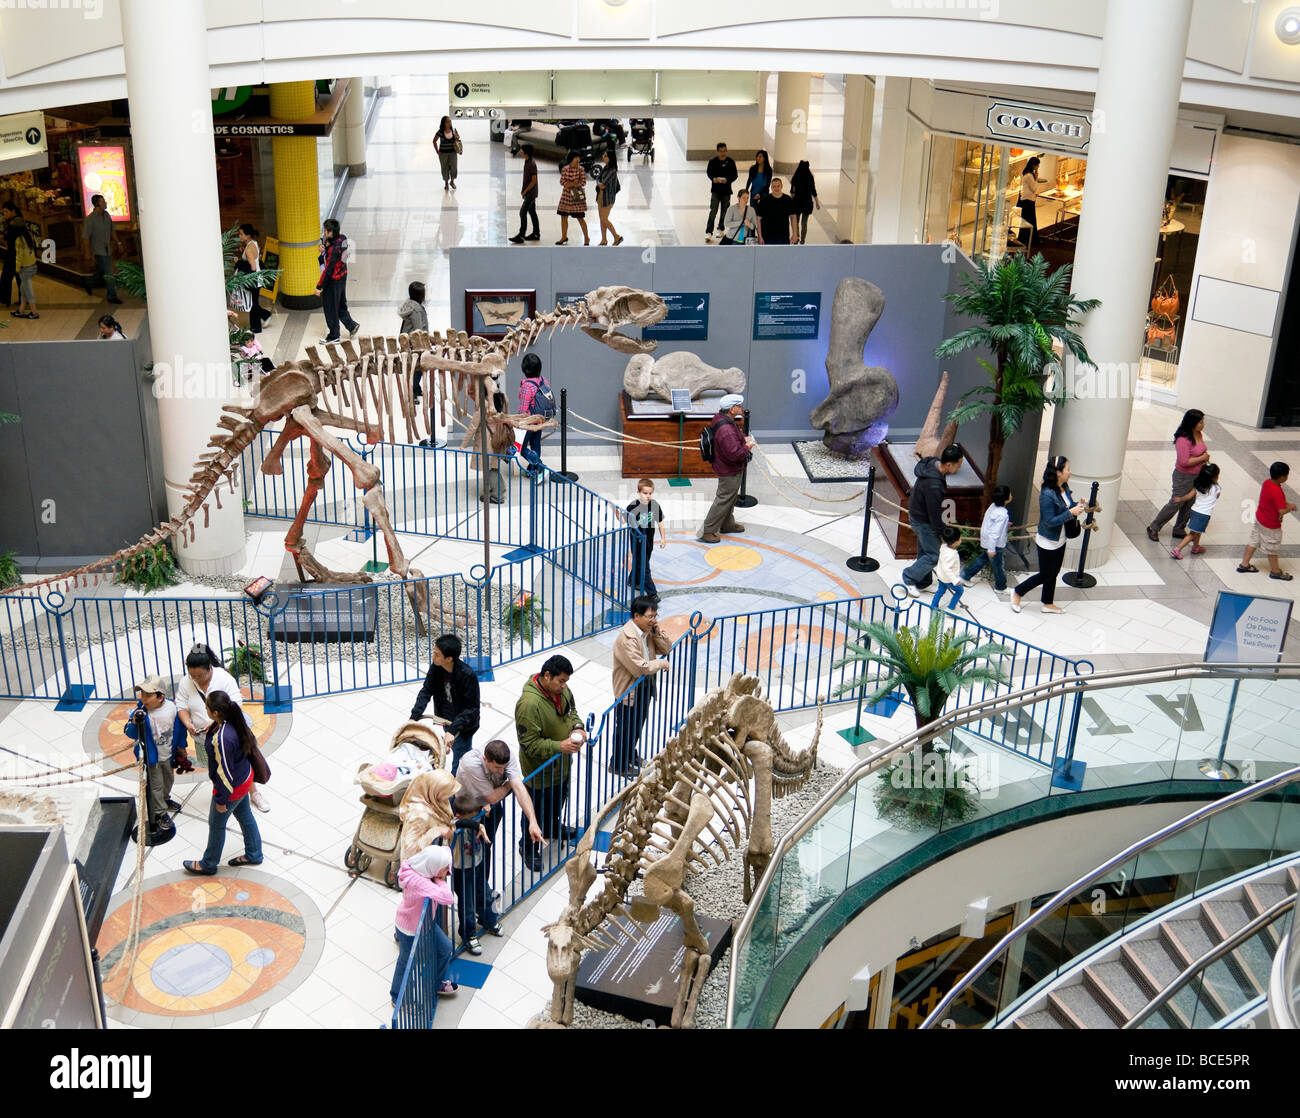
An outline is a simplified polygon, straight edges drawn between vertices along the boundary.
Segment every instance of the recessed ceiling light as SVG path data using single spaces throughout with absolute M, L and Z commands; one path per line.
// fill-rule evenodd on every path
M 1290 7 L 1283 10 L 1278 16 L 1275 22 L 1275 34 L 1284 44 L 1291 45 L 1300 44 L 1300 7 Z

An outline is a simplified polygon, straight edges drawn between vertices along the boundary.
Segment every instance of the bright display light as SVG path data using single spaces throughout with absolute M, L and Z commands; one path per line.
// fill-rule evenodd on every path
M 1280 41 L 1288 45 L 1300 44 L 1300 7 L 1289 7 L 1280 13 L 1275 23 L 1275 33 Z

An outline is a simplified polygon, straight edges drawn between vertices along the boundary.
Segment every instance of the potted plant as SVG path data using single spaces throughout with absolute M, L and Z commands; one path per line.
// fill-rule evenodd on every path
M 939 718 L 950 696 L 959 689 L 981 682 L 1006 683 L 1005 673 L 990 661 L 1011 650 L 993 643 L 977 645 L 977 637 L 970 633 L 961 635 L 944 627 L 945 615 L 935 610 L 925 631 L 920 626 L 895 628 L 885 622 L 848 622 L 865 637 L 851 646 L 834 666 L 878 664 L 881 668 L 876 691 L 866 700 L 872 705 L 898 689 L 904 690 L 911 702 L 917 729 L 923 731 Z M 962 758 L 927 735 L 922 738 L 919 753 L 883 772 L 876 792 L 878 808 L 884 816 L 900 815 L 920 824 L 936 825 L 944 819 L 964 819 L 975 811 L 978 792 Z M 851 680 L 835 690 L 836 695 L 859 688 L 861 679 Z
M 173 555 L 167 542 L 161 542 L 115 563 L 115 576 L 118 583 L 148 593 L 177 583 L 179 579 Z
M 233 649 L 223 649 L 223 655 L 231 657 L 226 661 L 226 668 L 237 679 L 242 675 L 247 675 L 252 682 L 265 683 L 262 649 L 260 645 L 250 644 L 238 639 Z
M 1027 261 L 1022 254 L 1012 254 L 978 267 L 976 275 L 963 277 L 963 289 L 944 296 L 958 312 L 976 322 L 939 344 L 935 356 L 949 358 L 974 347 L 992 352 L 994 361 L 979 359 L 991 382 L 964 393 L 948 420 L 957 424 L 987 417 L 990 425 L 983 498 L 986 507 L 996 483 L 1006 441 L 1019 429 L 1026 415 L 1039 412 L 1047 402 L 1063 403 L 1063 391 L 1051 396 L 1043 390 L 1044 377 L 1056 360 L 1052 342 L 1058 342 L 1083 365 L 1092 363 L 1078 331 L 1079 316 L 1100 307 L 1100 300 L 1075 298 L 1069 293 L 1070 265 L 1063 266 L 1049 274 L 1047 262 L 1040 254 Z
M 540 628 L 544 628 L 544 605 L 541 596 L 528 591 L 520 591 L 506 606 L 502 614 L 502 622 L 507 628 L 511 639 L 518 633 L 526 640 L 532 641 L 534 623 Z

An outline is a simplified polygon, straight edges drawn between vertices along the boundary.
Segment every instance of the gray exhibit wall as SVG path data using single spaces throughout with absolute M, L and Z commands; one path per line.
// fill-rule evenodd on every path
M 96 559 L 138 539 L 162 519 L 165 506 L 157 409 L 145 363 L 149 349 L 147 329 L 127 343 L 95 340 L 13 343 L 0 347 L 0 409 L 20 415 L 20 422 L 0 428 L 0 550 L 16 551 L 20 565 L 29 570 L 60 570 Z
M 865 348 L 865 362 L 890 369 L 900 386 L 900 404 L 889 425 L 895 442 L 915 435 L 924 421 L 943 367 L 951 374 L 950 402 L 987 378 L 972 354 L 942 363 L 934 356 L 934 347 L 960 323 L 941 298 L 971 266 L 962 257 L 950 264 L 941 245 L 858 245 L 727 247 L 695 246 L 578 248 L 570 247 L 463 247 L 450 250 L 452 325 L 464 329 L 465 290 L 535 290 L 538 310 L 554 307 L 557 296 L 618 283 L 658 292 L 700 292 L 709 294 L 709 337 L 700 341 L 661 341 L 656 356 L 683 348 L 717 367 L 739 366 L 748 374 L 747 400 L 755 433 L 765 439 L 812 438 L 809 414 L 828 392 L 825 362 L 833 294 L 840 279 L 853 274 L 877 284 L 885 293 L 886 307 Z M 568 388 L 571 410 L 611 428 L 619 428 L 618 396 L 628 358 L 576 331 L 545 335 L 532 349 L 542 358 L 545 373 L 556 389 Z M 817 337 L 797 340 L 753 340 L 754 295 L 759 292 L 818 292 L 821 308 Z M 982 462 L 987 445 L 986 424 L 960 433 L 976 462 Z M 520 378 L 517 358 L 507 373 L 512 405 Z

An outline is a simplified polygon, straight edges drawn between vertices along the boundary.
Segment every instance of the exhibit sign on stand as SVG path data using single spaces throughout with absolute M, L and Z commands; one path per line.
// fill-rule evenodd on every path
M 1281 659 L 1293 604 L 1291 600 L 1220 591 L 1217 596 L 1204 657 L 1206 663 L 1276 664 Z M 1241 680 L 1234 679 L 1217 759 L 1203 759 L 1199 764 L 1200 771 L 1213 779 L 1237 779 L 1240 769 L 1224 760 Z

